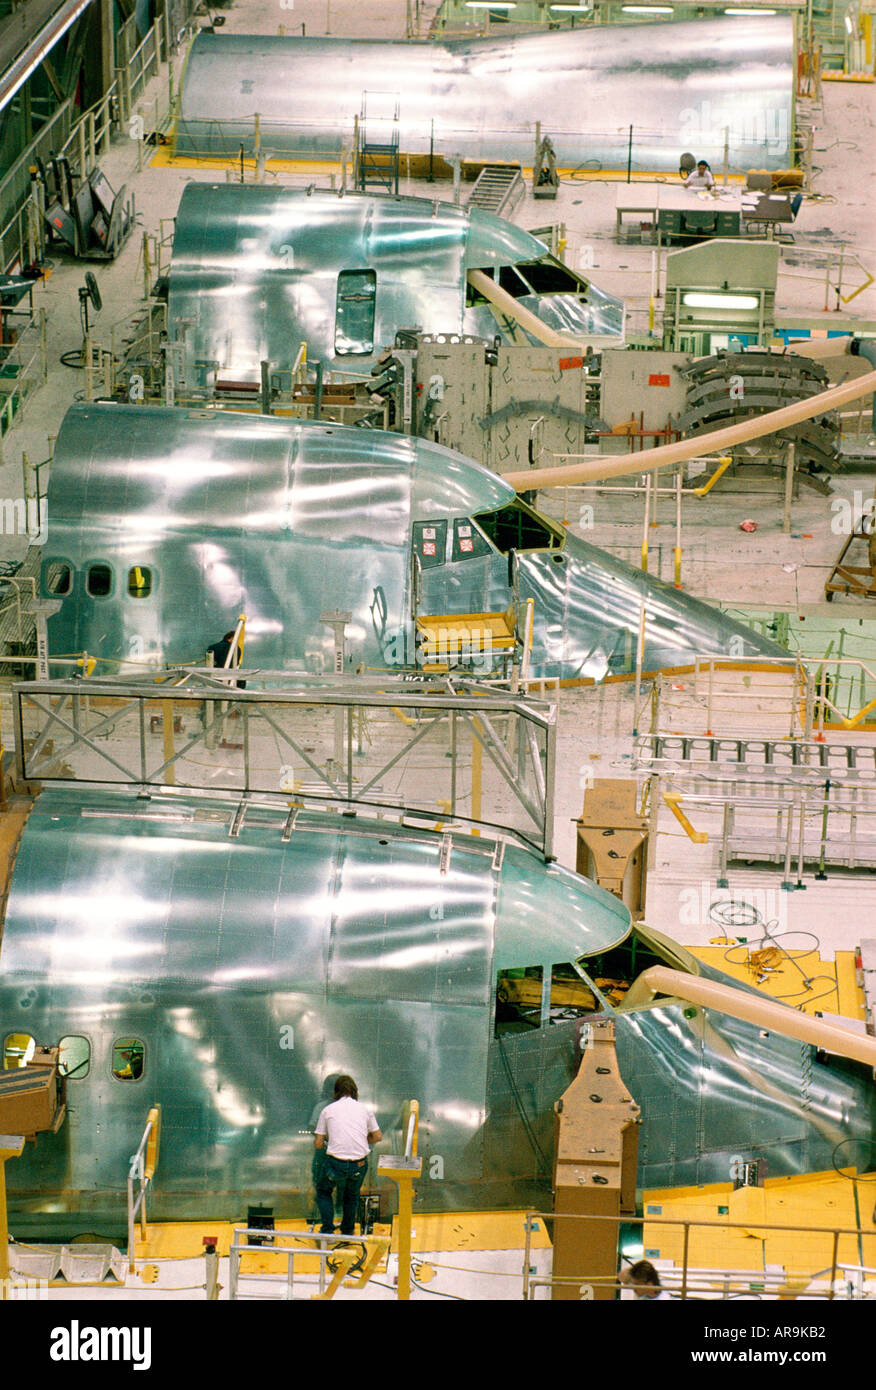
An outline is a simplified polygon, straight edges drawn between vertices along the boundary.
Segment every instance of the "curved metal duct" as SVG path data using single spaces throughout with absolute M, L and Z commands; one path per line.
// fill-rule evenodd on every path
M 728 129 L 730 166 L 780 168 L 790 163 L 793 137 L 794 48 L 793 17 L 786 15 L 702 19 L 680 23 L 611 26 L 442 43 L 198 34 L 190 52 L 182 87 L 175 148 L 182 154 L 252 152 L 257 114 L 262 152 L 315 159 L 349 145 L 364 93 L 399 95 L 398 135 L 401 153 L 442 155 L 473 160 L 518 160 L 528 167 L 533 162 L 536 122 L 550 136 L 560 167 L 626 168 L 629 127 L 633 126 L 633 168 L 677 172 L 680 155 L 689 148 L 718 167 Z

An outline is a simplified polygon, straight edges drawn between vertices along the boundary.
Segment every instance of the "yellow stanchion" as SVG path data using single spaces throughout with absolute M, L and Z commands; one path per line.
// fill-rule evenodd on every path
M 419 1114 L 419 1103 L 413 1099 L 408 1106 L 409 1115 L 404 1155 L 388 1155 L 379 1157 L 377 1174 L 390 1178 L 397 1183 L 399 1192 L 399 1205 L 397 1221 L 398 1241 L 398 1301 L 410 1301 L 411 1236 L 412 1226 L 413 1186 L 422 1171 L 422 1159 L 417 1156 L 417 1145 Z
M 6 1191 L 5 1164 L 7 1159 L 21 1155 L 25 1141 L 24 1136 L 0 1134 L 0 1301 L 6 1301 L 9 1295 L 8 1231 Z

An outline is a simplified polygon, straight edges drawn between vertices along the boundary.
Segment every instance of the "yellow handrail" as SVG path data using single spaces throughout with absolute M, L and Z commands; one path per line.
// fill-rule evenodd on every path
M 708 833 L 695 831 L 692 825 L 680 808 L 681 797 L 679 793 L 668 792 L 663 794 L 663 800 L 675 817 L 679 822 L 692 842 L 698 844 L 708 843 Z
M 716 470 L 702 487 L 692 489 L 695 496 L 702 497 L 707 495 L 716 483 L 731 465 L 733 461 L 732 456 L 724 456 L 719 459 L 719 465 Z

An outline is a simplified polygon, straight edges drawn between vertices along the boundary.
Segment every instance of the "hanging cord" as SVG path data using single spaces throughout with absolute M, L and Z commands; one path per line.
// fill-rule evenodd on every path
M 550 1167 L 527 1114 L 514 1076 L 507 1057 L 503 1036 L 500 1034 L 498 1038 L 500 1054 L 508 1081 L 526 1134 L 534 1153 L 539 1161 L 541 1170 L 538 1176 L 545 1177 L 550 1177 Z

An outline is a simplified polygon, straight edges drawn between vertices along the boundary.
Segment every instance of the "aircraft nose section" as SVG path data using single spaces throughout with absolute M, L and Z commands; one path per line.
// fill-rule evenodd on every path
M 601 679 L 609 675 L 633 674 L 636 667 L 636 652 L 644 612 L 644 651 L 642 669 L 646 672 L 689 665 L 698 657 L 722 657 L 727 659 L 788 658 L 781 646 L 706 604 L 570 535 L 563 551 L 522 555 L 519 562 L 520 595 L 536 600 L 532 668 L 547 677 Z

